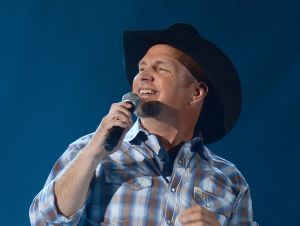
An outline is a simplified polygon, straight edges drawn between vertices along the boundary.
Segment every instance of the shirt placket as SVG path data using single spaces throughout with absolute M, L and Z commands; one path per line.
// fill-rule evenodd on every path
M 178 214 L 180 207 L 180 202 L 179 197 L 181 193 L 185 178 L 184 179 L 185 164 L 186 166 L 184 151 L 180 150 L 177 157 L 174 162 L 174 168 L 171 177 L 171 179 L 166 192 L 164 203 L 166 203 L 164 207 L 164 212 L 162 222 L 163 220 L 163 225 L 175 225 Z

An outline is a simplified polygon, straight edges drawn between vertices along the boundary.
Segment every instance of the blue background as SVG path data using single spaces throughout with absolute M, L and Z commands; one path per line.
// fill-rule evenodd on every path
M 122 95 L 129 91 L 123 67 L 122 44 L 122 30 L 127 29 L 162 29 L 176 22 L 188 22 L 194 24 L 203 36 L 214 42 L 229 55 L 239 72 L 243 90 L 243 109 L 237 125 L 224 139 L 210 146 L 213 151 L 235 163 L 243 173 L 251 187 L 255 219 L 262 225 L 271 226 L 296 226 L 299 218 L 300 203 L 299 186 L 299 119 L 300 25 L 299 3 L 290 1 L 242 1 L 236 0 L 218 1 L 214 0 L 156 1 L 140 1 L 134 0 L 105 2 L 93 0 L 89 1 L 35 0 L 24 1 L 8 0 L 1 0 L 0 7 L 0 110 L 1 168 L 1 226 L 16 226 L 29 225 L 28 210 L 31 201 L 42 187 L 52 166 L 70 142 L 85 134 L 94 131 L 112 103 L 120 100 Z

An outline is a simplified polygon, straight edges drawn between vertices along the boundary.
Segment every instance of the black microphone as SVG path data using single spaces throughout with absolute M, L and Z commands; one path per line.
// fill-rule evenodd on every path
M 113 126 L 110 131 L 105 141 L 105 149 L 107 152 L 111 152 L 117 144 L 122 135 L 125 129 L 117 126 Z M 132 92 L 129 92 L 122 97 L 122 102 L 127 102 L 131 103 L 132 107 L 128 110 L 132 113 L 134 112 L 136 108 L 140 105 L 141 102 L 140 99 L 138 95 Z

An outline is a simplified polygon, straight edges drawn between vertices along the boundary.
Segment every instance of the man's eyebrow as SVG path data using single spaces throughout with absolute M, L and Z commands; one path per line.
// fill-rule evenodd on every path
M 139 61 L 138 65 L 141 66 L 141 65 L 145 65 L 146 63 L 142 60 L 140 61 Z
M 156 65 L 165 64 L 167 64 L 167 62 L 162 60 L 157 60 L 153 63 Z M 141 62 L 140 60 L 138 64 L 139 66 L 146 65 L 145 61 L 141 60 Z
M 168 62 L 162 60 L 158 60 L 154 63 L 158 65 L 161 64 L 167 64 Z

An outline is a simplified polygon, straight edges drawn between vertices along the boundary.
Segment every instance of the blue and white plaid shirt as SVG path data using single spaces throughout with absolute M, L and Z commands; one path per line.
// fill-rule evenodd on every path
M 91 190 L 84 206 L 73 215 L 67 218 L 59 214 L 56 207 L 53 185 L 58 176 L 66 170 L 79 153 L 89 142 L 93 134 L 86 135 L 71 144 L 55 164 L 43 188 L 32 202 L 29 213 L 31 224 L 40 226 L 51 225 L 137 225 L 141 226 L 148 225 L 180 225 L 179 216 L 184 210 L 195 205 L 199 205 L 215 213 L 221 225 L 250 226 L 259 225 L 253 221 L 252 206 L 249 187 L 244 178 L 233 164 L 215 155 L 203 145 L 201 138 L 197 137 L 190 141 L 183 144 L 178 152 L 171 175 L 163 175 L 165 161 L 160 157 L 162 152 L 165 152 L 155 135 L 143 130 L 138 120 L 127 133 L 119 149 L 108 158 L 100 161 L 94 175 L 91 185 Z

